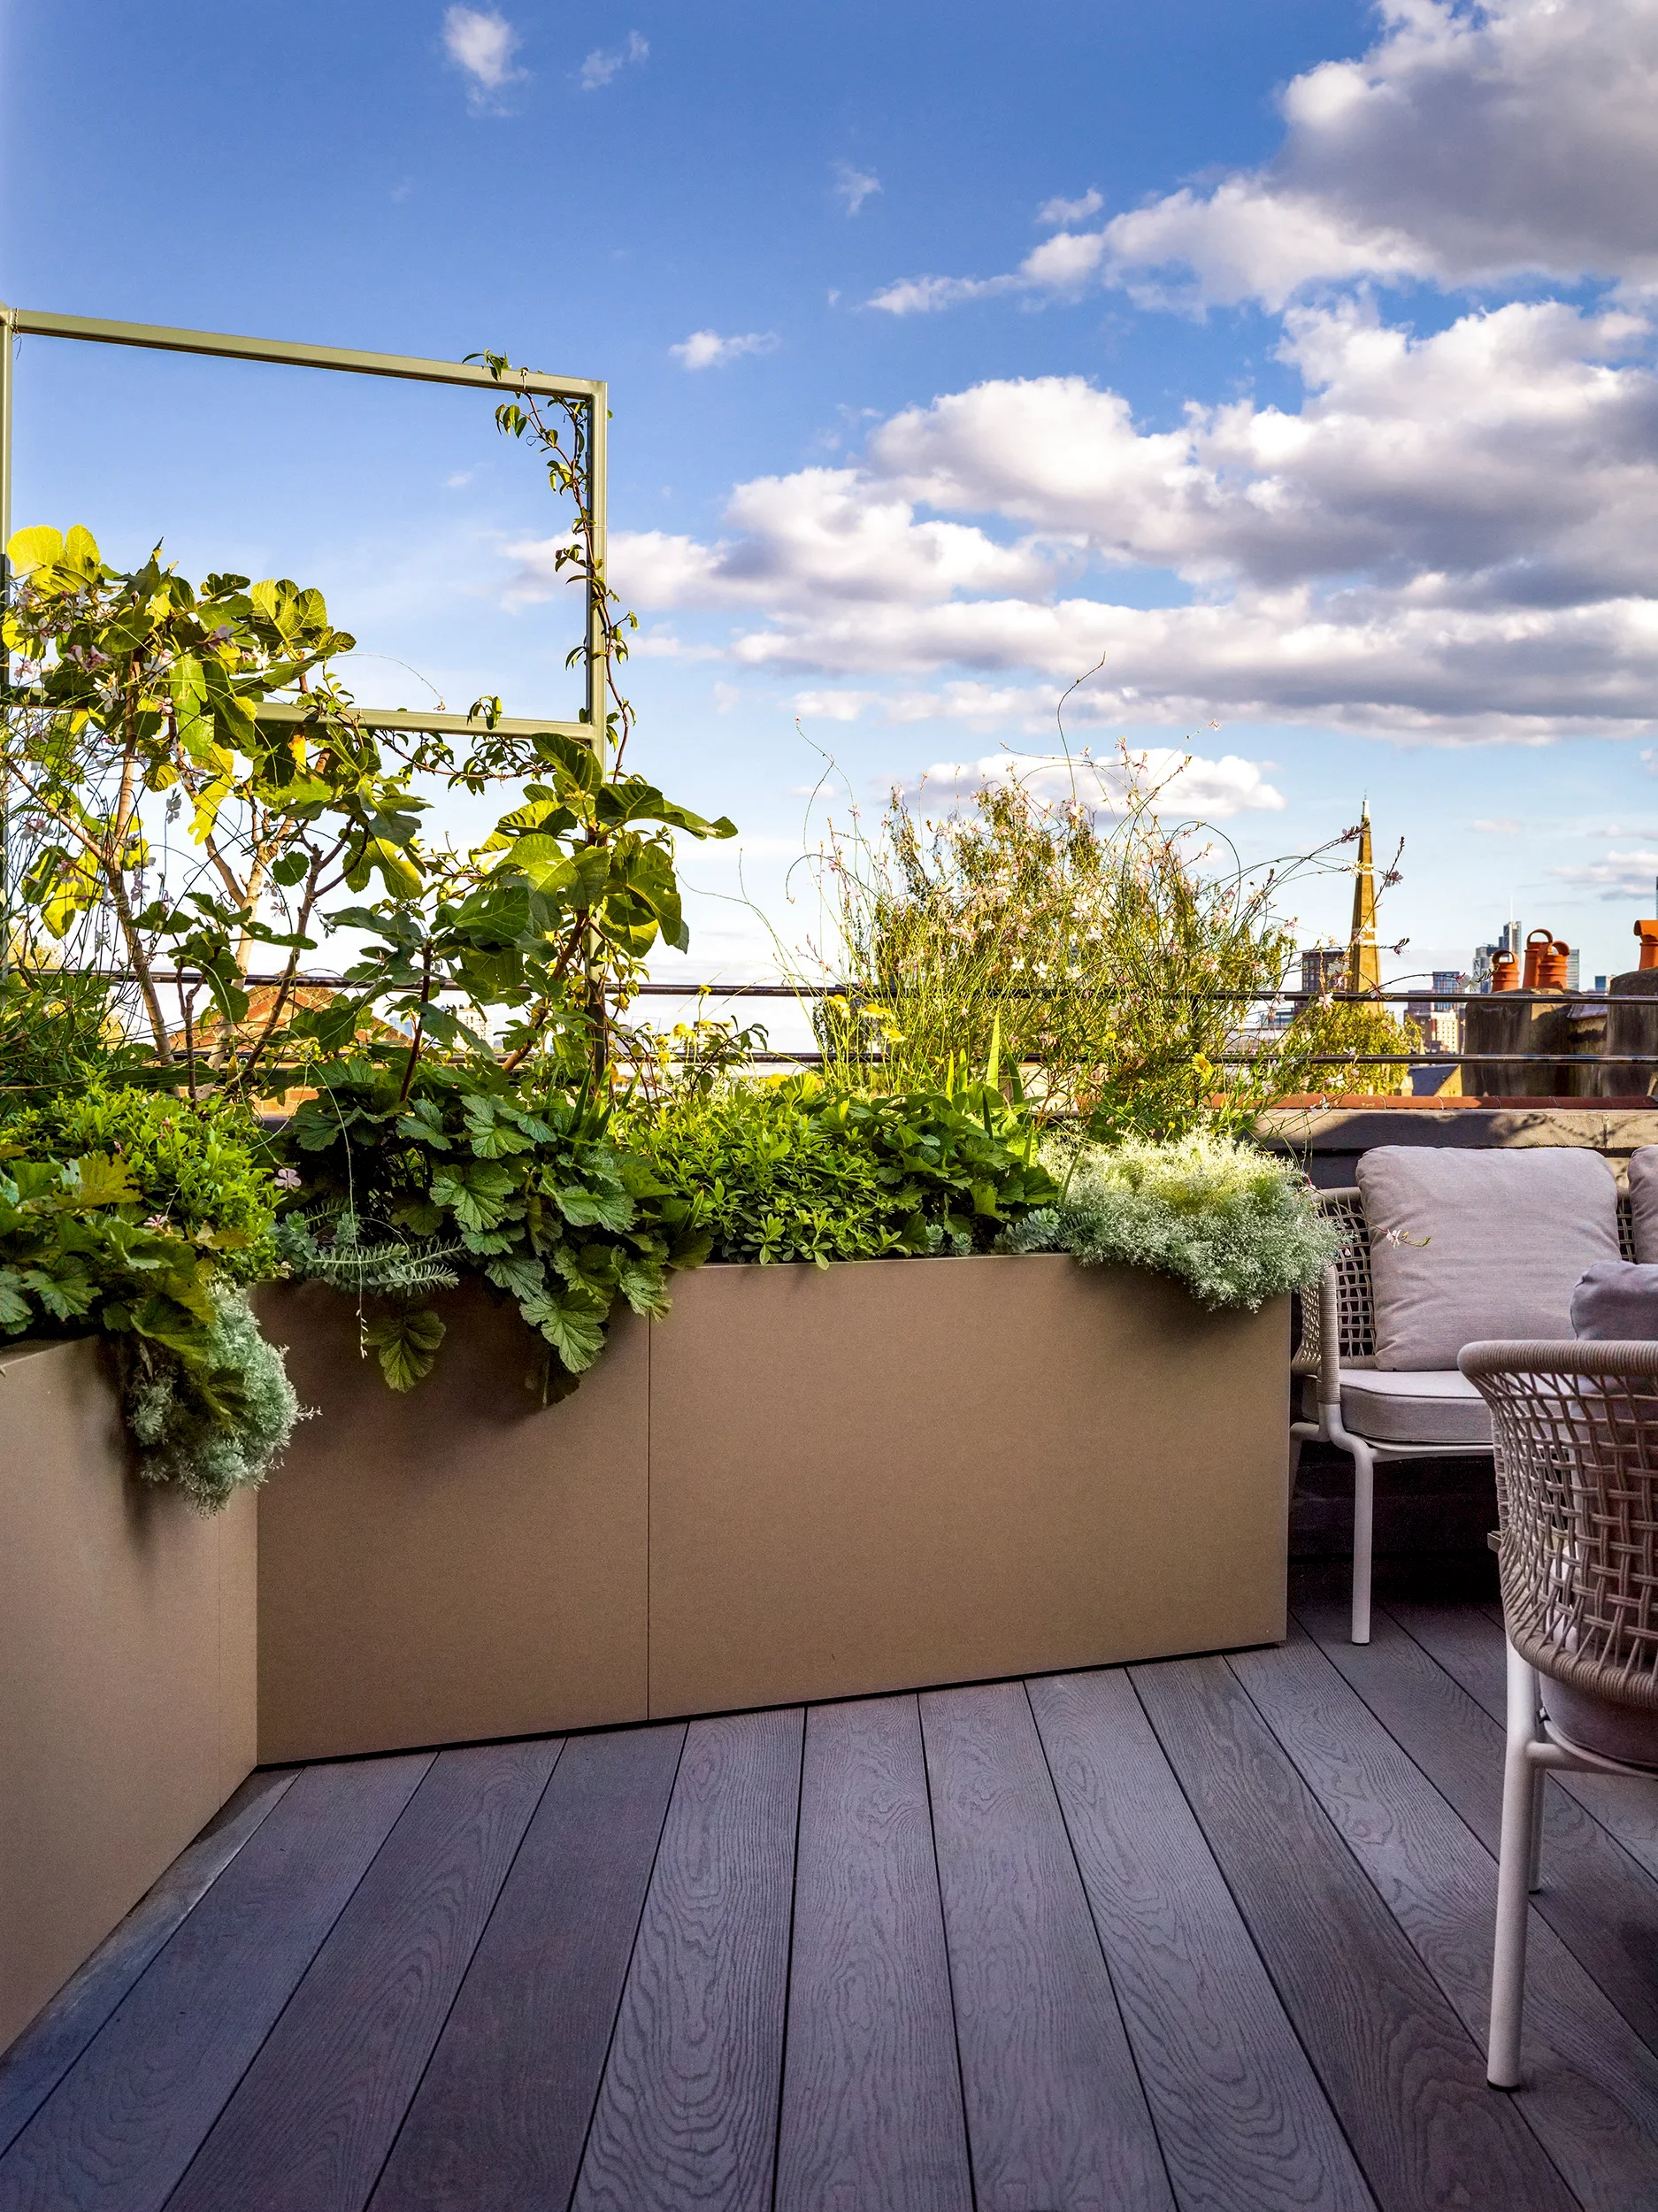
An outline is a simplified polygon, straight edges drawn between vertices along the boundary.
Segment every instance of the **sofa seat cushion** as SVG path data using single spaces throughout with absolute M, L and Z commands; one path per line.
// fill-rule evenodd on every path
M 1490 1447 L 1490 1412 L 1476 1387 L 1455 1369 L 1419 1371 L 1343 1370 L 1340 1375 L 1342 1423 L 1350 1433 L 1373 1441 Z
M 1590 1266 L 1619 1258 L 1616 1181 L 1608 1163 L 1593 1151 L 1570 1147 L 1498 1149 L 1383 1146 L 1365 1153 L 1355 1170 L 1371 1242 L 1376 1365 L 1380 1370 L 1454 1370 L 1462 1345 L 1485 1340 L 1570 1340 L 1573 1334 L 1570 1309 L 1573 1290 Z

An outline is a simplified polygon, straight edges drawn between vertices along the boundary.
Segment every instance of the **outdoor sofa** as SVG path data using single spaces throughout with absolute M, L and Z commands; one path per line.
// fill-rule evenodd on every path
M 1589 1270 L 1608 1261 L 1658 1262 L 1658 1147 L 1635 1153 L 1624 1195 L 1600 1155 L 1570 1146 L 1473 1150 L 1391 1145 L 1372 1148 L 1359 1161 L 1356 1187 L 1321 1193 L 1322 1205 L 1343 1233 L 1343 1248 L 1325 1271 L 1317 1295 L 1303 1300 L 1302 1334 L 1293 1362 L 1302 1403 L 1292 1425 L 1292 1489 L 1301 1442 L 1316 1439 L 1337 1445 L 1355 1464 L 1351 1640 L 1369 1642 L 1375 1466 L 1378 1462 L 1492 1453 L 1491 1418 L 1485 1402 L 1456 1364 L 1464 1345 L 1496 1340 L 1544 1341 L 1572 1339 L 1571 1294 Z

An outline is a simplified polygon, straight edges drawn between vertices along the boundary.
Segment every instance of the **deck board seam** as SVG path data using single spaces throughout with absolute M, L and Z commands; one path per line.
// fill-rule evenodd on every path
M 1132 1667 L 1124 1667 L 1125 1677 L 1196 1828 L 1282 2013 L 1303 2055 L 1334 2124 L 1373 2201 L 1379 2208 L 1382 2200 L 1340 2108 L 1302 2031 L 1295 2012 L 1258 1938 L 1220 1854 L 1215 1848 L 1207 1826 L 1174 1761 L 1171 1759 L 1155 1720 L 1140 1694 Z
M 948 1921 L 939 1862 L 939 1851 L 931 1765 L 927 1758 L 925 1716 L 918 1692 L 909 1694 L 915 1704 L 917 1731 L 922 1752 L 921 1769 L 927 1805 L 928 1835 L 943 1944 L 947 1990 L 950 2008 L 952 2044 L 956 2055 L 971 2204 L 971 2212 L 979 2212 L 978 2163 L 973 2140 L 956 1995 L 954 1965 L 948 1937 Z
M 1479 2038 L 1466 2025 L 1432 1964 L 1425 1957 L 1359 1854 L 1349 1842 L 1307 1781 L 1290 1746 L 1285 1741 L 1226 1657 L 1227 1671 L 1286 1761 L 1309 1790 L 1315 1809 L 1374 1893 L 1378 1896 L 1393 1925 L 1445 2001 L 1451 2019 L 1468 2039 L 1484 2067 L 1486 2051 Z M 1440 1803 L 1488 1858 L 1492 1855 L 1454 1804 L 1439 1792 L 1435 1783 L 1399 1741 L 1380 1715 L 1376 1714 L 1356 1688 L 1353 1691 L 1424 1786 Z M 1547 2163 L 1554 2170 L 1567 2196 L 1582 2206 L 1582 2202 L 1543 2138 L 1539 2135 L 1521 2100 L 1510 2098 L 1511 2106 Z M 1315 1639 L 1296 1618 L 1295 1623 L 1313 1649 L 1342 1683 L 1346 1678 L 1323 1652 Z M 1593 2212 L 1593 2207 L 1582 2207 L 1584 2212 Z M 1506 2093 L 1493 2089 L 1493 2095 Z
M 574 2202 L 587 2155 L 625 2005 L 640 1935 L 648 1908 L 690 1733 L 690 1724 L 681 1722 L 679 1745 L 672 1777 L 665 1794 L 649 1869 L 641 1888 L 633 1935 L 629 1946 L 627 1960 L 618 1978 L 617 2000 L 603 2060 L 595 2074 L 593 2094 L 580 2154 L 572 2163 L 571 2185 L 563 2212 Z
M 1179 2206 L 1180 2198 L 1158 2125 L 1155 2104 L 1148 2092 L 1138 2049 L 1106 1945 L 1053 1770 L 1047 1744 L 1030 1694 L 1029 1678 L 1021 1678 L 1021 1685 L 1063 1832 L 1101 1957 L 1138 2086 L 1164 2175 L 1171 2203 Z
M 278 2027 L 287 2015 L 304 1981 L 387 1846 L 426 1785 L 440 1755 L 434 1750 L 426 1754 L 426 1766 L 390 1826 L 387 1830 L 297 1972 L 282 2001 L 212 2118 L 209 2121 L 174 2184 L 161 2204 L 161 2212 L 165 2212 L 182 2188 L 213 2134 L 214 2131 Z
M 420 2092 L 436 2058 L 443 2036 L 472 1971 L 475 1959 L 498 1909 L 535 1819 L 570 1743 L 568 1735 L 563 1740 L 512 1853 L 462 1972 L 457 1976 L 450 2001 L 438 2026 L 424 2063 L 363 2200 L 365 2208 L 371 2206 L 420 2095 Z
M 772 2212 L 776 2212 L 784 2119 L 784 2091 L 787 2077 L 787 2053 L 792 2015 L 793 1975 L 803 1818 L 803 1789 L 806 1741 L 812 1708 L 802 1707 L 796 1785 L 796 1799 L 789 1903 L 789 1925 L 785 1954 L 783 2015 L 779 2046 L 779 2076 L 769 2200 Z

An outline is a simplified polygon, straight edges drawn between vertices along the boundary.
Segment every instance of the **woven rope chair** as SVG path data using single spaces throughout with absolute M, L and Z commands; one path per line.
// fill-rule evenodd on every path
M 1355 1644 L 1369 1643 L 1370 1632 L 1375 1468 L 1378 1461 L 1451 1456 L 1489 1456 L 1489 1444 L 1386 1440 L 1350 1434 L 1342 1419 L 1341 1373 L 1375 1370 L 1375 1322 L 1370 1236 L 1357 1187 L 1343 1187 L 1318 1193 L 1319 1209 L 1344 1237 L 1342 1249 L 1324 1272 L 1317 1294 L 1301 1299 L 1301 1338 L 1292 1365 L 1311 1402 L 1291 1425 L 1290 1492 L 1293 1498 L 1301 1443 L 1316 1440 L 1330 1442 L 1353 1459 L 1355 1467 L 1355 1525 L 1350 1635 Z M 1618 1202 L 1619 1247 L 1625 1260 L 1634 1258 L 1631 1207 L 1625 1194 Z
M 1507 1742 L 1488 2065 L 1493 2086 L 1518 2086 L 1528 1892 L 1539 1886 L 1541 1784 L 1550 1768 L 1648 1777 L 1658 1774 L 1658 1341 L 1619 1343 L 1481 1343 L 1464 1348 L 1458 1364 L 1485 1398 L 1492 1416 L 1500 1520 L 1498 1547 L 1508 1650 Z

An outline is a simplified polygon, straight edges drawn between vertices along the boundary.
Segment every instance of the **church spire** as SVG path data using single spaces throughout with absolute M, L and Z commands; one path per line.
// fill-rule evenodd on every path
M 1348 952 L 1347 986 L 1350 991 L 1380 991 L 1381 985 L 1378 951 L 1376 940 L 1376 895 L 1370 820 L 1367 797 L 1362 805 Z

